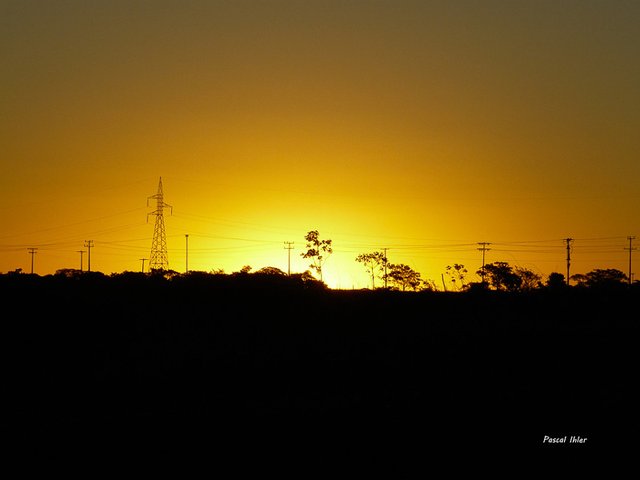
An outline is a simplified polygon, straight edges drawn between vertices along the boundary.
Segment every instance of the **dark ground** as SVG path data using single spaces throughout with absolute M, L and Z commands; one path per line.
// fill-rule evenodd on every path
M 192 279 L 106 278 L 4 277 L 0 278 L 5 359 L 6 413 L 13 426 L 12 443 L 20 453 L 70 464 L 112 465 L 132 459 L 141 464 L 202 464 L 213 473 L 230 468 L 239 474 L 251 472 L 290 472 L 302 479 L 319 472 L 336 479 L 386 471 L 385 478 L 403 478 L 429 471 L 444 453 L 457 452 L 460 464 L 477 454 L 490 464 L 518 454 L 539 456 L 627 449 L 640 446 L 636 420 L 639 353 L 638 290 L 594 291 L 544 291 L 515 295 L 480 292 L 463 294 L 331 291 L 281 283 Z M 585 445 L 545 445 L 544 436 L 586 436 Z

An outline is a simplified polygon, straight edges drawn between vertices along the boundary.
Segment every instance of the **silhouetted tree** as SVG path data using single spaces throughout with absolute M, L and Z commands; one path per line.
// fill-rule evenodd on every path
M 146 274 L 141 272 L 127 271 L 117 273 L 112 273 L 109 277 L 116 280 L 128 282 L 134 280 L 143 280 L 147 278 Z
M 403 291 L 409 288 L 416 290 L 420 287 L 422 281 L 420 277 L 420 273 L 415 271 L 407 265 L 403 264 L 388 264 L 388 278 L 392 283 Z
M 376 251 L 371 253 L 361 254 L 356 257 L 356 261 L 364 265 L 367 273 L 371 275 L 372 283 L 372 288 L 375 289 L 375 281 L 376 275 L 379 279 L 384 277 L 384 269 L 387 264 L 387 258 L 383 252 Z
M 582 287 L 587 287 L 587 276 L 584 274 L 575 274 L 570 276 L 570 280 L 573 281 L 575 286 Z
M 546 286 L 551 289 L 558 289 L 566 287 L 566 282 L 565 277 L 562 273 L 554 272 L 548 275 L 548 277 L 546 282 Z
M 290 276 L 286 275 L 284 276 L 291 281 L 300 285 L 306 289 L 313 289 L 322 290 L 327 288 L 326 284 L 316 279 L 311 272 L 307 270 L 306 272 L 300 273 L 291 274 Z
M 467 287 L 466 291 L 471 292 L 482 292 L 488 290 L 489 286 L 487 282 L 483 282 L 472 282 L 467 285 Z M 477 271 L 480 272 L 481 270 Z
M 452 266 L 448 265 L 446 268 L 446 274 L 450 277 L 451 281 L 454 285 L 457 290 L 462 290 L 466 287 L 465 281 L 466 275 L 469 271 L 461 264 L 457 264 L 457 263 Z
M 422 290 L 433 291 L 437 291 L 437 287 L 435 281 L 434 281 L 430 279 L 424 279 L 426 280 L 422 280 Z
M 262 268 L 255 272 L 256 274 L 269 275 L 273 275 L 286 276 L 286 273 L 280 269 L 276 267 L 267 266 Z
M 525 268 L 516 266 L 513 272 L 521 279 L 519 290 L 524 291 L 528 291 L 540 288 L 542 285 L 541 281 L 542 279 L 541 275 L 534 272 Z
M 532 271 L 522 267 L 512 267 L 506 262 L 496 262 L 485 265 L 484 271 L 486 280 L 491 287 L 498 291 L 505 291 L 512 292 L 532 290 L 541 286 L 541 276 Z M 483 270 L 478 270 L 476 274 L 481 275 Z
M 579 274 L 572 275 L 571 278 L 576 284 L 576 286 L 583 287 L 601 288 L 612 287 L 618 287 L 623 285 L 629 279 L 623 272 L 617 269 L 595 269 L 585 275 Z
M 71 268 L 66 268 L 62 269 L 57 269 L 54 275 L 58 277 L 74 278 L 77 277 L 83 273 L 80 270 Z
M 512 267 L 506 262 L 495 262 L 485 265 L 485 278 L 491 287 L 499 291 L 516 291 L 519 289 L 521 281 L 519 277 L 515 273 Z M 480 271 L 476 272 L 480 274 Z
M 151 269 L 149 273 L 150 276 L 155 277 L 161 277 L 166 279 L 169 280 L 176 276 L 180 276 L 180 273 L 174 270 L 168 269 Z M 86 272 L 89 273 L 94 273 L 92 272 Z
M 500 291 L 517 291 L 522 281 L 507 262 L 493 262 L 484 266 L 484 277 L 486 282 L 494 289 Z M 482 268 L 475 273 L 482 276 Z
M 318 230 L 308 231 L 306 236 L 304 237 L 307 243 L 305 244 L 306 251 L 300 254 L 304 259 L 311 259 L 311 264 L 309 265 L 319 276 L 321 282 L 322 280 L 322 268 L 324 263 L 330 254 L 333 252 L 332 247 L 332 240 L 320 240 Z

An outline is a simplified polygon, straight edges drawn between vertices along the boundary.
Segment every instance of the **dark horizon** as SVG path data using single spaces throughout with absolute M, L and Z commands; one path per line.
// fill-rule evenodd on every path
M 103 458 L 115 449 L 125 455 L 156 457 L 161 453 L 207 462 L 214 471 L 235 465 L 253 471 L 260 468 L 326 472 L 341 465 L 359 473 L 390 469 L 408 475 L 429 471 L 425 458 L 438 453 L 543 454 L 548 449 L 565 454 L 565 448 L 598 451 L 639 446 L 634 430 L 625 427 L 640 400 L 633 382 L 640 325 L 629 313 L 639 300 L 639 288 L 547 288 L 524 293 L 472 291 L 461 294 L 329 290 L 316 281 L 277 275 L 177 275 L 172 278 L 135 273 L 110 277 L 100 275 L 60 276 L 0 275 L 0 295 L 5 310 L 18 313 L 4 320 L 13 366 L 10 381 L 10 417 L 16 423 L 18 444 L 44 455 L 70 448 L 85 458 Z M 584 438 L 586 443 L 548 443 L 544 438 Z M 259 459 L 259 466 L 242 463 L 249 458 Z

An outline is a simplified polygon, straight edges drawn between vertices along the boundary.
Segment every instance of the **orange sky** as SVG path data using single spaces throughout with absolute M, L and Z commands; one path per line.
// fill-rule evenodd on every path
M 27 247 L 38 247 L 34 269 L 40 275 L 79 265 L 84 240 L 93 240 L 92 269 L 108 272 L 139 269 L 143 257 L 148 258 L 154 224 L 146 222 L 146 198 L 155 193 L 159 176 L 163 177 L 166 202 L 174 206 L 173 216 L 166 218 L 170 267 L 184 271 L 184 233 L 189 233 L 189 269 L 237 271 L 244 265 L 287 267 L 283 241 L 294 241 L 292 271 L 308 268 L 300 256 L 306 231 L 315 229 L 334 242 L 335 252 L 325 265 L 325 280 L 335 288 L 367 287 L 369 280 L 363 267 L 354 261 L 357 254 L 389 247 L 389 261 L 406 263 L 439 284 L 446 265 L 462 262 L 474 273 L 482 261 L 475 242 L 493 242 L 486 261 L 505 261 L 545 274 L 565 270 L 564 237 L 575 237 L 572 273 L 585 273 L 594 268 L 628 268 L 627 236 L 640 234 L 638 209 L 640 169 L 640 3 L 627 1 L 241 1 L 0 1 L 1 89 L 0 272 L 31 268 Z

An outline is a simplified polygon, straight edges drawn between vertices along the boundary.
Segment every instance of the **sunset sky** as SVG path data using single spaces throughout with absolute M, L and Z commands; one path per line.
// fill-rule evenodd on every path
M 117 0 L 0 0 L 0 146 L 0 272 L 30 268 L 29 247 L 36 247 L 35 272 L 41 275 L 79 266 L 84 240 L 93 240 L 92 269 L 107 273 L 141 269 L 141 259 L 149 257 L 154 224 L 145 200 L 155 193 L 162 175 L 166 202 L 174 207 L 166 216 L 170 269 L 185 269 L 185 234 L 189 234 L 189 269 L 236 271 L 244 266 L 288 268 L 284 241 L 296 242 L 291 258 L 293 272 L 309 268 L 300 255 L 309 229 L 333 240 L 334 252 L 325 265 L 325 281 L 334 288 L 370 287 L 370 279 L 355 256 L 387 247 L 391 263 L 406 263 L 439 285 L 447 264 L 462 263 L 473 273 L 482 265 L 477 242 L 492 242 L 485 261 L 505 261 L 544 274 L 566 271 L 563 238 L 574 237 L 571 274 L 599 268 L 628 269 L 628 235 L 640 235 L 640 2 L 631 0 L 446 0 L 153 1 Z

